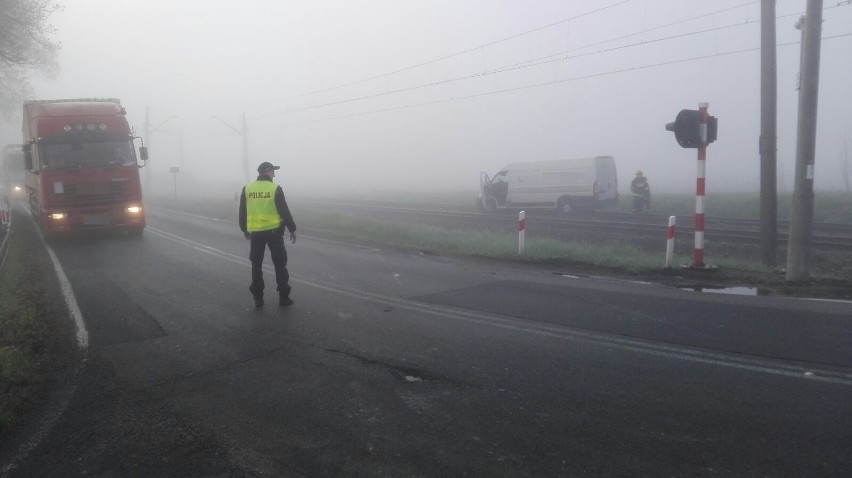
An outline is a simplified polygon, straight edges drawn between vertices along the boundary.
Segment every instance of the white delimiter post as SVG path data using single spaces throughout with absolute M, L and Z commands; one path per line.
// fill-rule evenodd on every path
M 674 251 L 675 226 L 676 224 L 676 216 L 670 216 L 668 221 L 667 240 L 666 258 L 665 267 L 670 268 L 672 267 Z
M 519 255 L 523 255 L 525 247 L 525 211 L 519 211 L 518 232 L 518 251 Z

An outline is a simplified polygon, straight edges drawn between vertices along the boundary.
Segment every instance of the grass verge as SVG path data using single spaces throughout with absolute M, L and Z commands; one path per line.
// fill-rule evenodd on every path
M 64 315 L 58 312 L 54 290 L 59 290 L 48 258 L 41 243 L 32 226 L 25 217 L 18 217 L 10 236 L 9 251 L 4 265 L 0 272 L 0 355 L 0 438 L 5 439 L 14 425 L 18 424 L 33 404 L 40 401 L 46 392 L 46 384 L 49 378 L 66 366 L 67 356 L 63 354 L 70 350 L 66 341 L 69 324 Z
M 525 241 L 524 256 L 518 256 L 518 233 L 500 233 L 448 228 L 437 226 L 395 223 L 319 209 L 299 208 L 299 227 L 326 236 L 387 245 L 393 247 L 418 250 L 422 252 L 521 260 L 531 262 L 549 262 L 558 261 L 596 264 L 607 267 L 617 267 L 627 270 L 636 270 L 661 266 L 660 259 L 649 255 L 638 247 L 626 243 L 604 244 L 594 244 L 579 242 L 567 242 L 544 238 L 532 238 Z
M 439 254 L 444 253 L 552 264 L 585 264 L 632 273 L 663 269 L 665 265 L 665 241 L 653 241 L 644 244 L 626 240 L 601 237 L 568 241 L 544 238 L 527 238 L 523 257 L 518 254 L 518 233 L 500 233 L 447 228 L 435 226 L 394 223 L 353 215 L 312 208 L 301 208 L 298 212 L 299 226 L 325 236 L 383 244 L 394 247 Z M 742 247 L 724 247 L 719 254 L 713 256 L 713 266 L 770 276 L 776 272 L 761 264 L 756 252 Z M 693 259 L 690 241 L 682 241 L 674 256 L 673 265 L 690 264 Z M 834 279 L 846 272 L 823 268 L 814 271 L 815 277 Z M 818 264 L 832 264 L 836 266 L 836 262 L 828 260 Z
M 657 273 L 665 268 L 665 240 L 630 238 L 604 233 L 593 236 L 583 233 L 565 240 L 559 240 L 528 236 L 524 256 L 518 256 L 518 240 L 516 231 L 490 232 L 430 225 L 388 221 L 346 211 L 335 211 L 325 208 L 300 205 L 291 208 L 300 229 L 320 235 L 436 254 L 452 254 L 514 260 L 546 264 L 596 267 L 630 273 Z M 729 276 L 745 275 L 749 281 L 778 281 L 778 271 L 762 265 L 758 247 L 739 244 L 707 243 L 705 256 L 713 266 L 729 271 Z M 845 252 L 822 251 L 813 254 L 811 277 L 817 280 L 848 280 L 852 275 L 852 254 Z M 180 208 L 223 219 L 235 221 L 238 204 L 231 202 L 213 202 L 183 203 Z M 690 237 L 677 240 L 673 264 L 677 267 L 693 263 L 693 243 Z M 779 251 L 778 264 L 784 264 L 783 251 Z M 725 202 L 734 204 L 737 198 L 731 198 Z

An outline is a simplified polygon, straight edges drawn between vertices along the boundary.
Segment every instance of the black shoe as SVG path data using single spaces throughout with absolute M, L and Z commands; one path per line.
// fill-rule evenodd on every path
M 260 298 L 256 298 L 254 299 L 255 307 L 257 307 L 258 308 L 263 306 L 264 305 L 264 301 L 262 297 Z
M 280 297 L 279 300 L 279 306 L 289 306 L 294 304 L 294 301 L 288 297 Z

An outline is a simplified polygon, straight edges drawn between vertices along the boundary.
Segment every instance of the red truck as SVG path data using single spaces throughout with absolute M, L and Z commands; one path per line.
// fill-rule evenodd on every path
M 26 175 L 26 186 L 31 212 L 47 236 L 63 235 L 89 229 L 123 229 L 134 234 L 141 234 L 146 224 L 137 157 L 134 145 L 134 136 L 127 122 L 125 109 L 118 99 L 85 99 L 40 100 L 26 101 L 23 106 L 23 146 Z M 139 158 L 145 164 L 148 158 L 147 149 L 142 145 L 139 149 Z

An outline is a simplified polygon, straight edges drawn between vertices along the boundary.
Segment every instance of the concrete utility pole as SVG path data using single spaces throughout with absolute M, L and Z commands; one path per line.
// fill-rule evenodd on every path
M 145 134 L 146 138 L 145 139 L 148 143 L 149 152 L 151 152 L 151 139 L 152 135 L 160 131 L 165 124 L 172 119 L 178 118 L 178 116 L 174 115 L 169 116 L 155 127 L 151 127 L 150 122 L 149 108 L 146 106 Z M 151 180 L 152 174 L 150 165 L 146 165 L 145 170 L 145 187 L 146 193 L 150 194 L 151 190 Z
M 761 256 L 763 265 L 770 267 L 776 265 L 777 236 L 777 94 L 775 0 L 762 0 L 761 33 L 761 133 L 759 141 L 759 152 L 761 159 Z
M 786 274 L 786 281 L 804 280 L 810 277 L 810 244 L 812 232 L 814 197 L 813 185 L 814 177 L 815 151 L 821 36 L 822 10 L 823 0 L 808 0 L 802 36 L 801 55 L 798 124 L 794 192 L 793 197 Z
M 150 149 L 150 124 L 149 107 L 145 106 L 145 125 L 144 123 L 145 134 L 144 141 L 148 141 L 148 146 Z M 146 164 L 144 175 L 144 186 L 146 194 L 150 192 L 150 185 L 151 177 L 150 168 L 148 164 Z

